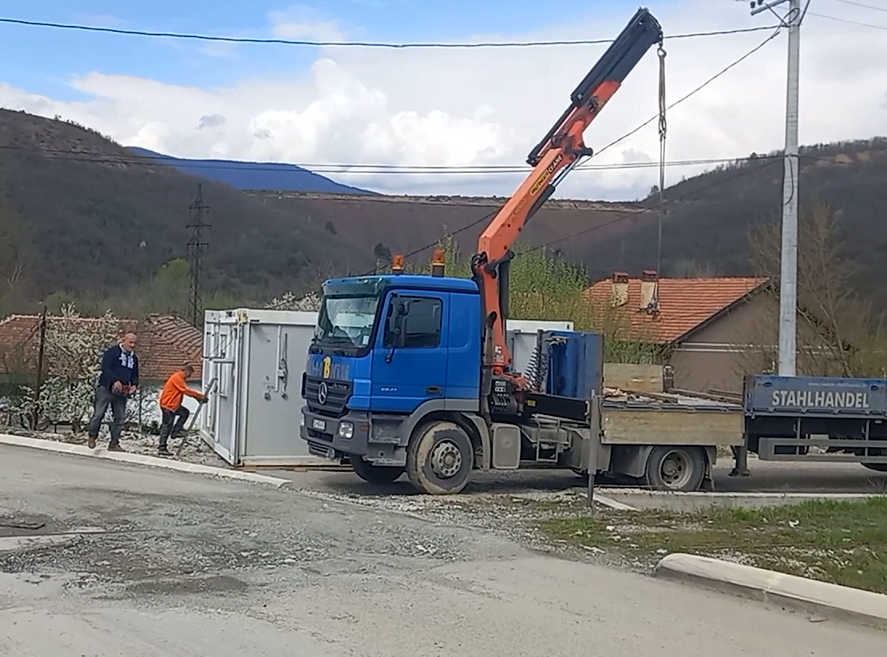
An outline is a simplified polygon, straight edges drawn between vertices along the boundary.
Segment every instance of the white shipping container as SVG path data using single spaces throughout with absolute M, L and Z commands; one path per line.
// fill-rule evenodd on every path
M 198 420 L 201 438 L 229 463 L 236 466 L 280 466 L 328 464 L 328 460 L 308 455 L 307 445 L 299 436 L 302 401 L 300 393 L 301 380 L 317 316 L 316 312 L 245 309 L 205 312 L 202 389 L 206 390 L 215 379 L 215 385 Z M 510 347 L 513 353 L 515 369 L 523 371 L 535 346 L 537 330 L 572 330 L 573 322 L 509 320 L 506 324 Z

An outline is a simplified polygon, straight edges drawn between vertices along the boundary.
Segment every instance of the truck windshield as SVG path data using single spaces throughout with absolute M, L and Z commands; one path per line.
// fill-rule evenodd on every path
M 362 348 L 368 346 L 372 332 L 379 300 L 378 296 L 362 295 L 358 296 L 344 296 L 324 297 L 322 303 L 314 336 L 314 343 L 320 346 L 327 345 L 332 346 Z

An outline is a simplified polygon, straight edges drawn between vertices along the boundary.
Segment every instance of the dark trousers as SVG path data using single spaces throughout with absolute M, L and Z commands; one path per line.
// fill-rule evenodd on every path
M 175 438 L 182 429 L 191 412 L 182 404 L 175 412 L 161 407 L 162 420 L 160 429 L 159 444 L 159 448 L 163 449 L 167 447 L 167 442 L 169 438 Z
M 98 437 L 101 425 L 109 406 L 112 410 L 113 420 L 110 431 L 110 446 L 119 444 L 124 424 L 127 397 L 112 393 L 109 389 L 102 386 L 97 386 L 94 405 L 94 412 L 88 427 L 88 436 L 94 439 Z

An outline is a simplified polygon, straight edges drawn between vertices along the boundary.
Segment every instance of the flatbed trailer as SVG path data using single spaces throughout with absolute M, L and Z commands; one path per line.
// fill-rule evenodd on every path
M 839 462 L 859 463 L 868 468 L 880 472 L 887 472 L 887 379 L 801 376 L 750 375 L 744 379 L 743 410 L 746 437 L 743 452 L 734 473 L 748 475 L 747 452 L 756 453 L 761 460 Z

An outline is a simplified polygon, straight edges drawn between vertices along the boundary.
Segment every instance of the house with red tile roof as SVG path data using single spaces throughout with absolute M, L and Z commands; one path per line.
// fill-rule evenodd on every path
M 766 288 L 769 279 L 753 277 L 659 278 L 655 271 L 645 271 L 640 278 L 632 278 L 622 272 L 617 272 L 609 279 L 598 281 L 586 290 L 585 295 L 595 314 L 612 321 L 619 339 L 669 347 L 669 363 L 674 369 L 675 387 L 695 391 L 719 390 L 739 392 L 741 388 L 745 365 L 737 355 L 745 352 L 755 323 L 761 321 L 760 309 L 756 309 L 760 292 Z
M 195 367 L 194 380 L 199 381 L 202 374 L 202 355 L 203 337 L 202 330 L 196 328 L 177 316 L 153 314 L 143 319 L 119 319 L 119 333 L 132 332 L 137 335 L 136 351 L 140 360 L 140 376 L 145 385 L 163 383 L 170 374 L 187 362 Z M 39 348 L 40 320 L 39 315 L 12 315 L 0 321 L 0 378 L 21 377 L 33 378 L 36 374 Z M 100 321 L 93 318 L 79 318 L 74 321 L 86 323 Z

